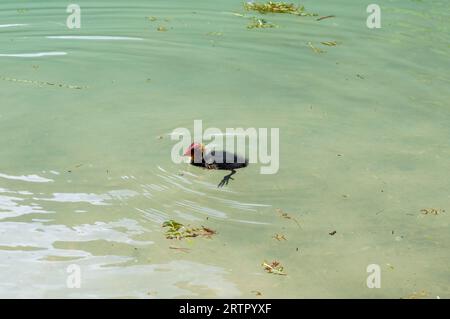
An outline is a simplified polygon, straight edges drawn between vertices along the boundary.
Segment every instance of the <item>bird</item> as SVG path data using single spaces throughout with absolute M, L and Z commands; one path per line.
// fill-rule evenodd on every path
M 230 179 L 233 180 L 235 179 L 231 177 L 236 173 L 236 169 L 247 167 L 249 163 L 247 158 L 242 157 L 236 154 L 231 153 L 224 151 L 217 151 L 215 150 L 207 151 L 204 145 L 200 143 L 193 143 L 185 150 L 184 156 L 190 156 L 190 164 L 194 166 L 201 167 L 212 170 L 227 170 L 231 171 L 229 175 L 224 176 L 222 180 L 218 185 L 218 189 L 228 184 Z

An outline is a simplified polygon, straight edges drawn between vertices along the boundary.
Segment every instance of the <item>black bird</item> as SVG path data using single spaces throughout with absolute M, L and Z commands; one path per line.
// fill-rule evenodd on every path
M 229 170 L 232 172 L 230 174 L 225 176 L 219 184 L 218 187 L 223 187 L 224 185 L 228 185 L 229 179 L 234 180 L 231 176 L 236 173 L 236 169 L 243 168 L 248 166 L 248 159 L 235 154 L 230 153 L 225 151 L 218 151 L 213 150 L 207 153 L 204 145 L 199 143 L 192 143 L 183 155 L 190 156 L 191 159 L 190 164 L 196 166 L 202 167 L 207 169 L 222 170 Z

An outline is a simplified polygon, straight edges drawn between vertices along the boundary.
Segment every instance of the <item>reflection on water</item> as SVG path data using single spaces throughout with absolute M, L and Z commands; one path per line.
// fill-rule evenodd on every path
M 242 11 L 242 1 L 156 1 L 133 0 L 122 4 L 109 0 L 82 2 L 82 29 L 66 29 L 67 9 L 57 1 L 2 1 L 0 5 L 0 297 L 256 297 L 252 291 L 260 291 L 264 297 L 379 297 L 400 298 L 425 289 L 430 298 L 450 296 L 448 283 L 449 243 L 449 187 L 450 157 L 448 46 L 449 18 L 448 3 L 436 0 L 426 2 L 393 0 L 383 6 L 382 29 L 369 31 L 365 26 L 367 4 L 362 1 L 303 1 L 308 11 L 336 17 L 319 21 L 314 18 L 267 14 L 266 19 L 280 27 L 268 29 L 247 29 L 250 13 Z M 258 164 L 238 172 L 226 188 L 216 188 L 224 174 L 170 162 L 171 132 L 178 127 L 190 128 L 194 120 L 201 119 L 206 127 L 280 128 L 280 171 L 274 175 L 260 175 Z M 218 231 L 212 239 L 166 240 L 161 224 L 170 218 L 194 226 L 206 226 Z M 368 289 L 365 285 L 367 265 L 375 263 L 382 268 L 382 289 Z M 67 267 L 72 264 L 81 266 L 82 288 L 67 289 Z M 283 263 L 287 276 L 265 274 L 260 263 L 277 259 Z M 439 215 L 420 213 L 424 209 L 436 209 Z M 318 54 L 308 43 L 327 52 Z M 335 48 L 321 45 L 336 40 Z
M 195 174 L 189 173 L 190 180 L 178 174 L 172 174 L 158 166 L 152 179 L 148 175 L 144 180 L 152 180 L 153 184 L 143 184 L 134 176 L 108 177 L 119 181 L 130 189 L 115 189 L 98 193 L 47 192 L 51 189 L 62 191 L 66 187 L 63 182 L 66 175 L 56 171 L 47 173 L 17 176 L 0 173 L 0 179 L 14 181 L 8 189 L 0 188 L 0 217 L 1 223 L 0 256 L 4 279 L 10 273 L 22 272 L 21 281 L 31 281 L 37 289 L 29 292 L 19 291 L 9 297 L 51 297 L 63 295 L 67 297 L 163 297 L 204 296 L 228 297 L 241 295 L 236 286 L 222 277 L 228 273 L 225 269 L 182 259 L 159 263 L 151 257 L 140 257 L 141 250 L 146 256 L 163 249 L 154 246 L 155 242 L 149 239 L 157 232 L 160 242 L 163 237 L 160 228 L 161 224 L 168 219 L 205 223 L 207 219 L 229 219 L 227 212 L 231 209 L 243 219 L 231 219 L 236 222 L 262 224 L 254 214 L 261 205 L 245 203 L 207 194 L 212 190 L 216 193 L 222 193 L 212 184 L 204 181 L 199 183 Z M 75 263 L 83 268 L 83 282 L 89 283 L 83 288 L 90 292 L 66 292 L 64 285 L 66 274 L 65 267 Z M 107 217 L 108 221 L 103 221 L 98 217 L 90 222 L 83 222 L 83 215 L 90 221 L 95 216 L 107 215 L 111 206 L 125 208 L 131 215 L 112 217 Z M 131 282 L 141 283 L 133 288 L 133 294 L 129 296 L 122 290 Z M 171 202 L 164 195 L 167 191 L 180 194 Z M 30 183 L 52 183 L 48 188 L 32 187 Z M 198 194 L 207 198 L 201 202 L 195 201 Z M 40 276 L 53 271 L 51 278 Z M 73 204 L 73 211 L 67 210 L 69 204 Z M 58 211 L 64 211 L 64 216 L 58 216 Z M 34 192 L 22 190 L 31 187 Z M 120 271 L 120 278 L 114 278 Z M 117 283 L 110 283 L 112 277 Z M 7 288 L 12 282 L 2 286 Z M 70 189 L 75 186 L 70 182 Z M 68 222 L 75 219 L 79 222 Z
M 36 53 L 26 53 L 6 54 L 0 54 L 0 57 L 9 57 L 28 58 L 46 57 L 49 56 L 63 56 L 67 54 L 66 52 L 40 52 Z
M 123 40 L 138 41 L 145 40 L 141 38 L 127 37 L 107 36 L 48 36 L 45 38 L 52 39 L 64 39 L 68 40 L 72 39 L 77 40 Z

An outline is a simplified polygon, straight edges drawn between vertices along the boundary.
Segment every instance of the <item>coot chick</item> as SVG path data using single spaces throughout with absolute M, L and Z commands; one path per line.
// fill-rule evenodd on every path
M 228 185 L 229 179 L 234 180 L 231 176 L 235 174 L 237 169 L 242 168 L 248 166 L 248 159 L 241 157 L 241 156 L 224 151 L 218 151 L 213 150 L 209 152 L 206 152 L 204 145 L 199 143 L 192 143 L 183 155 L 190 156 L 191 161 L 190 162 L 191 165 L 202 167 L 207 169 L 224 170 L 229 170 L 232 172 L 230 174 L 225 176 L 219 184 L 218 187 L 223 187 L 224 185 Z

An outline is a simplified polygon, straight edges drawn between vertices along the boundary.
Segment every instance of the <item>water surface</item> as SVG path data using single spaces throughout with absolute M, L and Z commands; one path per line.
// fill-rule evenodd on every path
M 270 15 L 263 17 L 278 28 L 248 30 L 249 19 L 233 13 L 258 16 L 244 11 L 240 0 L 158 1 L 133 0 L 122 2 L 109 0 L 77 1 L 82 9 L 82 27 L 78 30 L 66 29 L 66 3 L 54 0 L 34 1 L 3 1 L 0 7 L 0 297 L 54 297 L 177 298 L 256 297 L 256 290 L 264 297 L 311 298 L 403 298 L 422 292 L 427 298 L 450 297 L 449 284 L 450 239 L 448 211 L 433 215 L 420 213 L 422 209 L 450 210 L 449 79 L 449 4 L 445 1 L 382 1 L 382 29 L 373 30 L 366 28 L 366 1 L 303 1 L 308 11 L 337 17 L 318 21 L 313 17 Z M 259 175 L 259 164 L 239 172 L 227 187 L 219 190 L 216 186 L 224 174 L 172 163 L 170 132 L 176 127 L 192 128 L 194 119 L 202 119 L 205 127 L 280 127 L 280 171 L 274 175 Z M 185 241 L 168 241 L 160 224 L 167 219 L 211 227 L 219 232 L 214 238 Z M 383 284 L 379 290 L 366 288 L 367 265 L 380 264 Z M 83 285 L 78 289 L 67 289 L 67 267 L 72 264 L 80 265 Z M 260 264 L 265 260 L 280 260 L 288 276 L 266 274 Z M 277 213 L 278 207 L 300 222 L 301 227 Z M 322 46 L 322 41 L 337 41 L 337 47 Z M 327 52 L 319 54 L 310 49 L 309 43 Z M 286 241 L 272 239 L 275 234 L 285 235 Z

